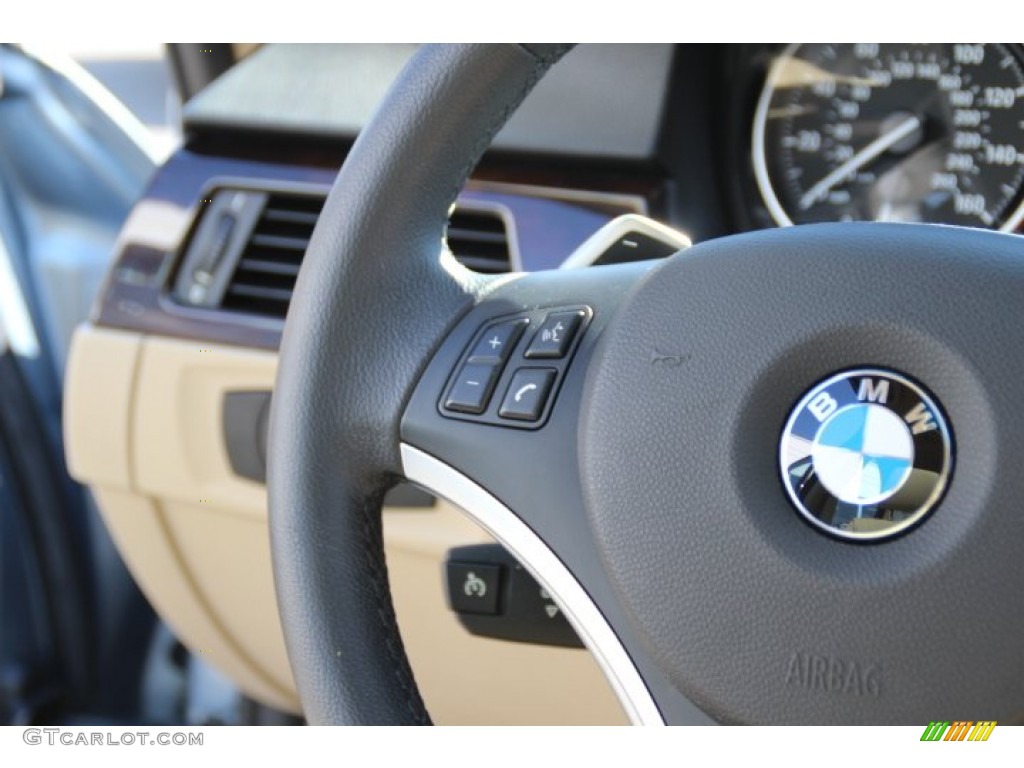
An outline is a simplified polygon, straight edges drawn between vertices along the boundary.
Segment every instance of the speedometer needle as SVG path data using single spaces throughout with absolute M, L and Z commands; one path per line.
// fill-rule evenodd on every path
M 852 174 L 916 131 L 921 127 L 921 120 L 915 116 L 909 116 L 894 127 L 871 142 L 811 187 L 799 200 L 800 210 L 807 210 L 835 186 Z

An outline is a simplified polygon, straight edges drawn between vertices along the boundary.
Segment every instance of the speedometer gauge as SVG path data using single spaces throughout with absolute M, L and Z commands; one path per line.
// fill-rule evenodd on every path
M 1024 69 L 1015 46 L 1004 44 L 891 45 L 885 44 L 812 44 L 791 46 L 773 63 L 756 111 L 753 141 L 755 174 L 767 207 L 778 224 L 863 220 L 930 222 L 1012 230 L 1024 219 Z

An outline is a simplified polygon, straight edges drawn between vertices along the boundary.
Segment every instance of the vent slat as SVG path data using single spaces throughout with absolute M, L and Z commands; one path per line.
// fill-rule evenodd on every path
M 310 237 L 295 237 L 258 233 L 253 235 L 250 241 L 251 245 L 263 247 L 284 249 L 304 252 L 308 246 Z
M 495 233 L 480 231 L 476 231 L 464 228 L 459 228 L 449 227 L 447 234 L 448 242 L 476 242 L 500 245 L 507 249 L 507 236 L 503 233 Z
M 245 297 L 263 299 L 274 301 L 287 303 L 291 299 L 292 293 L 291 289 L 278 288 L 246 284 L 242 283 L 235 283 L 228 288 L 228 294 Z
M 287 210 L 270 208 L 268 207 L 263 214 L 263 218 L 271 222 L 280 222 L 304 225 L 307 225 L 311 231 L 319 217 L 318 213 L 302 211 Z
M 506 230 L 504 219 L 496 213 L 463 209 L 455 209 L 450 218 L 449 227 L 454 229 L 463 228 L 475 231 L 505 234 Z
M 299 271 L 300 263 L 284 263 L 284 262 L 250 258 L 244 258 L 239 262 L 238 269 L 240 271 L 265 273 L 275 275 L 289 276 L 293 278 L 297 278 Z
M 494 212 L 465 209 L 454 210 L 449 221 L 446 236 L 449 248 L 458 260 L 467 267 L 476 271 L 489 274 L 505 273 L 511 270 L 511 263 L 506 223 L 503 217 Z
M 448 241 L 449 249 L 459 258 L 473 256 L 489 258 L 498 263 L 503 264 L 508 268 L 508 257 L 507 246 L 503 243 L 492 243 L 484 241 L 473 241 L 450 239 Z
M 244 247 L 220 306 L 226 310 L 283 318 L 286 314 L 300 266 L 325 198 L 311 195 L 272 193 Z M 511 263 L 505 219 L 491 211 L 456 209 L 451 216 L 446 236 L 449 248 L 458 260 L 469 268 L 482 273 L 495 274 L 511 271 Z

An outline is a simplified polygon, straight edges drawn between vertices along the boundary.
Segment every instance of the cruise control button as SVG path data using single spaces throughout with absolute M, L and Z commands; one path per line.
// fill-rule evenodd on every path
M 555 369 L 539 368 L 524 368 L 516 371 L 509 386 L 499 411 L 499 415 L 504 418 L 527 421 L 537 421 L 543 411 L 556 373 Z
M 470 361 L 475 362 L 501 363 L 505 361 L 518 340 L 526 325 L 526 320 L 519 319 L 499 323 L 488 327 L 474 346 L 470 355 Z
M 499 369 L 498 365 L 471 363 L 466 363 L 456 377 L 445 402 L 445 408 L 449 410 L 474 414 L 482 413 L 486 409 Z
M 583 310 L 564 312 L 556 312 L 549 314 L 534 336 L 524 356 L 532 359 L 541 358 L 555 359 L 564 357 L 570 346 L 584 316 Z
M 499 593 L 502 567 L 495 563 L 464 562 L 448 561 L 447 566 L 447 575 L 449 604 L 453 610 L 459 613 L 484 614 L 497 614 L 499 605 Z

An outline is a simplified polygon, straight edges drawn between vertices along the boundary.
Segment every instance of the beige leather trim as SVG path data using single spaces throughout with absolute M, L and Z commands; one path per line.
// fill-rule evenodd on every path
M 135 372 L 141 341 L 140 335 L 110 331 L 100 332 L 85 331 L 76 333 L 73 339 L 66 368 L 63 421 L 68 471 L 77 480 L 110 488 L 126 489 L 131 485 L 129 443 Z
M 227 390 L 269 389 L 274 381 L 276 354 L 128 334 L 85 326 L 76 333 L 68 371 L 65 424 L 69 464 L 75 477 L 91 486 L 116 543 L 142 590 L 184 643 L 228 676 L 252 698 L 294 712 L 298 706 L 279 623 L 272 581 L 264 486 L 232 475 L 221 437 L 220 405 Z M 416 677 L 435 722 L 451 724 L 625 724 L 623 711 L 589 652 L 518 644 L 470 636 L 445 604 L 442 560 L 450 547 L 490 540 L 486 533 L 446 502 L 431 509 L 387 508 L 384 518 L 385 549 L 397 614 Z
M 187 575 L 193 593 L 203 604 L 211 618 L 231 645 L 237 658 L 245 663 L 260 680 L 275 691 L 289 709 L 299 710 L 278 617 L 270 561 L 269 530 L 264 520 L 248 519 L 195 505 L 183 505 L 170 502 L 163 507 L 163 521 L 170 544 L 177 556 L 182 573 Z M 216 665 L 217 659 L 211 655 L 207 660 Z
M 222 438 L 221 411 L 223 396 L 228 391 L 271 390 L 276 372 L 276 354 L 166 339 L 148 337 L 142 342 L 132 430 L 135 486 L 139 492 L 165 500 L 231 511 L 259 519 L 265 518 L 265 489 L 263 485 L 237 476 L 232 472 Z
M 230 678 L 251 697 L 288 711 L 299 711 L 298 701 L 289 678 L 274 680 L 236 641 L 236 636 L 216 612 L 219 601 L 209 601 L 204 588 L 211 585 L 202 572 L 197 576 L 188 566 L 197 554 L 187 551 L 191 536 L 183 542 L 174 533 L 192 521 L 187 516 L 174 520 L 177 511 L 165 512 L 145 497 L 120 491 L 93 487 L 93 492 L 108 529 L 138 584 L 155 609 L 188 647 Z M 267 597 L 264 584 L 254 589 L 244 588 L 233 595 L 233 599 L 251 612 L 249 617 L 256 626 L 276 619 L 276 605 L 271 601 L 270 609 L 254 604 L 257 596 Z M 206 545 L 231 549 L 231 539 L 246 532 L 240 530 L 247 522 L 230 516 L 237 530 L 226 539 L 214 539 Z M 238 578 L 240 574 L 225 567 L 223 575 Z M 275 635 L 283 652 L 279 629 L 274 628 L 270 634 Z M 193 533 L 202 537 L 202 529 Z M 257 568 L 256 578 L 263 576 Z

